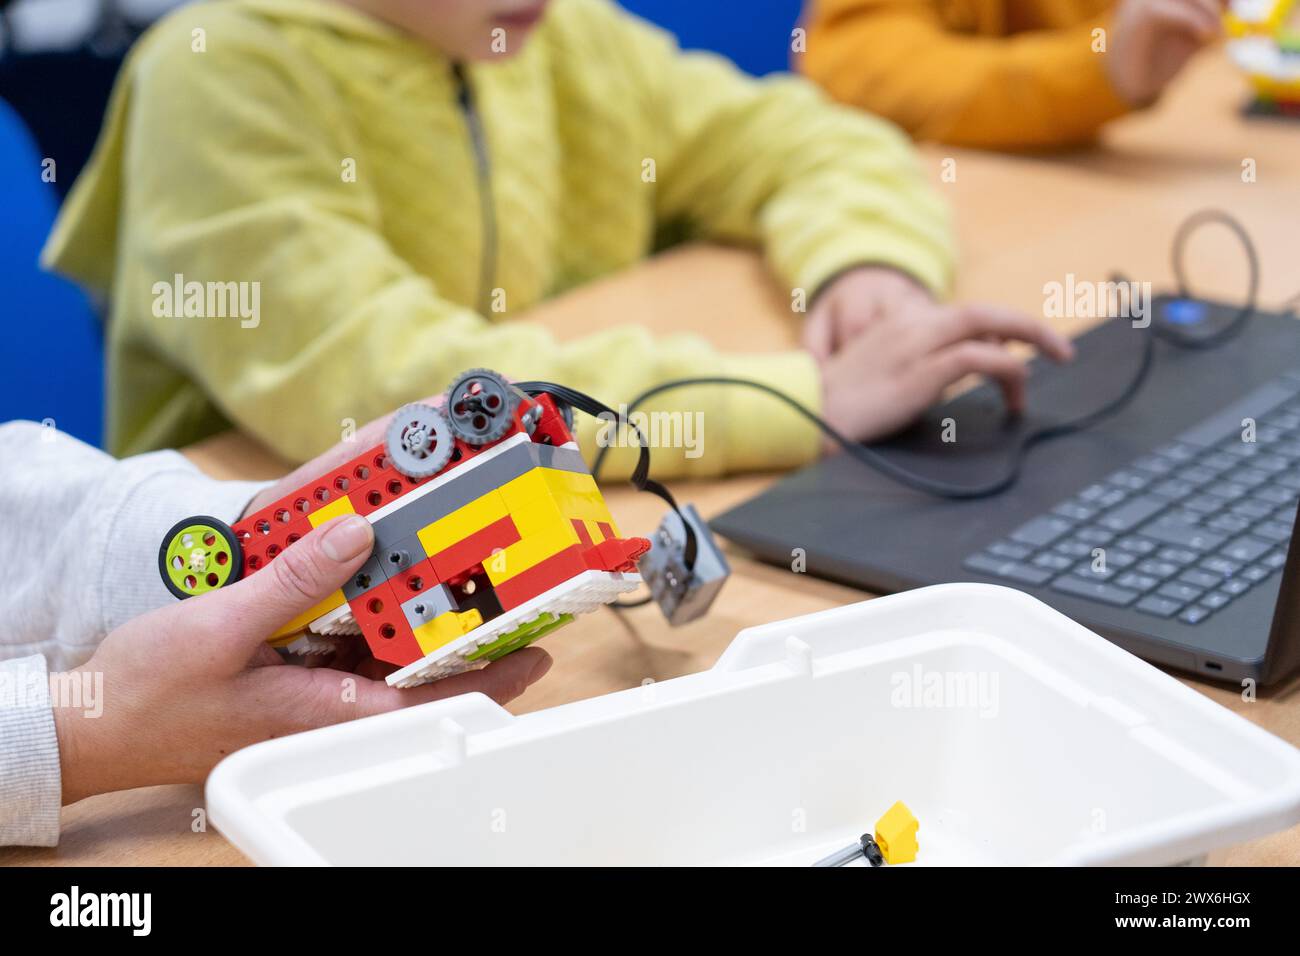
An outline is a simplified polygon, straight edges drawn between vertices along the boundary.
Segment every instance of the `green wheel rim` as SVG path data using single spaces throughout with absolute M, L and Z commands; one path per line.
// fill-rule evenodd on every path
M 229 526 L 217 519 L 203 515 L 183 520 L 173 527 L 164 538 L 159 557 L 161 576 L 169 591 L 181 599 L 204 594 L 222 587 L 238 579 L 242 570 L 242 552 L 236 536 Z

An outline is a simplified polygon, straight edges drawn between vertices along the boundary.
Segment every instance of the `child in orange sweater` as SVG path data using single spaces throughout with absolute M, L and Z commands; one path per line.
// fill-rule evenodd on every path
M 1222 0 L 984 0 L 813 0 L 808 13 L 807 50 L 801 61 L 801 69 L 839 99 L 895 121 L 917 137 L 965 146 L 1003 149 L 1064 146 L 1091 139 L 1105 122 L 1153 102 L 1197 50 L 1219 36 Z

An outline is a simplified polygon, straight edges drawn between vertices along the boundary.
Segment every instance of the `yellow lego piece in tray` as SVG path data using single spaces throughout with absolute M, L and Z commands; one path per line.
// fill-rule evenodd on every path
M 875 829 L 875 839 L 886 861 L 889 865 L 913 862 L 918 851 L 917 833 L 919 828 L 919 823 L 913 813 L 899 800 L 878 820 Z

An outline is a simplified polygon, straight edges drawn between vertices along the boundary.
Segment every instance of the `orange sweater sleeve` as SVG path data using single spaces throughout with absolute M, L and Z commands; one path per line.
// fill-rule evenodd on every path
M 1069 145 L 1091 138 L 1103 123 L 1125 113 L 1130 107 L 1112 90 L 1104 69 L 1104 54 L 1093 52 L 1093 31 L 1107 23 L 1083 23 L 1064 29 L 1031 31 L 1003 38 L 950 33 L 942 22 L 932 0 L 814 0 L 809 20 L 806 52 L 801 59 L 801 69 L 838 99 L 891 119 L 919 138 L 966 146 L 1013 149 Z

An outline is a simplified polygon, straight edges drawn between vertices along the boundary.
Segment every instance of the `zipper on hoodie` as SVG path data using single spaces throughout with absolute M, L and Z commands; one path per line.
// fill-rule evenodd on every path
M 473 91 L 463 66 L 458 63 L 452 66 L 457 89 L 457 102 L 465 121 L 474 155 L 479 197 L 482 233 L 482 251 L 479 281 L 479 313 L 485 316 L 490 315 L 493 283 L 495 277 L 498 240 L 491 181 L 491 162 L 481 117 L 476 107 Z

